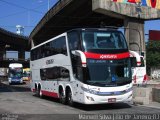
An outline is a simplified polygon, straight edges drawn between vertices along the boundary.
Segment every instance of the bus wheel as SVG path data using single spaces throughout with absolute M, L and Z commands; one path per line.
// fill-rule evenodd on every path
M 72 93 L 70 89 L 69 89 L 67 93 L 67 102 L 69 106 L 74 106 L 73 98 L 72 97 Z
M 39 91 L 39 97 L 42 98 L 43 98 L 43 95 L 41 89 Z
M 43 98 L 43 94 L 42 93 L 41 88 L 38 88 L 38 97 Z
M 64 91 L 62 89 L 59 94 L 59 97 L 60 101 L 62 104 L 66 104 L 66 99 L 64 93 Z

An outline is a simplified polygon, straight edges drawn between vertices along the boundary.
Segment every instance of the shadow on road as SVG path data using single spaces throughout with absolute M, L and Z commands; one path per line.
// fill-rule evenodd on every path
M 4 83 L 0 83 L 0 92 L 30 92 L 31 90 L 30 91 L 29 85 L 24 83 L 25 84 L 19 84 L 9 85 Z
M 74 106 L 78 109 L 88 111 L 92 111 L 103 110 L 120 109 L 131 108 L 131 106 L 129 104 L 125 103 L 118 103 L 104 104 L 90 105 L 78 104 L 78 103 Z

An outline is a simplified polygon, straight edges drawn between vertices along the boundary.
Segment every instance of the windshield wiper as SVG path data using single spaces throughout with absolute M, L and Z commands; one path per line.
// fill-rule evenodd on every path
M 112 83 L 108 83 L 105 81 L 102 82 L 98 81 L 89 81 L 88 83 L 91 85 L 97 85 L 104 86 L 108 87 L 117 86 L 117 83 L 116 82 Z
M 89 81 L 87 82 L 91 85 L 105 85 L 105 82 L 95 81 Z

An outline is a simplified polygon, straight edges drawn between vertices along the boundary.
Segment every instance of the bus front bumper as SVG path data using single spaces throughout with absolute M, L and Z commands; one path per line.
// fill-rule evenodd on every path
M 14 80 L 9 80 L 9 83 L 21 83 L 22 85 L 23 81 L 22 79 L 18 80 L 20 79 L 12 79 Z
M 130 103 L 132 101 L 132 97 L 133 95 L 132 91 L 129 92 L 122 95 L 107 96 L 101 96 L 88 93 L 84 93 L 84 104 L 102 104 L 117 103 Z

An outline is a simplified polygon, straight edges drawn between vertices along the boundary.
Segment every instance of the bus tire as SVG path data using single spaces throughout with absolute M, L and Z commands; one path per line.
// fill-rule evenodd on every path
M 66 99 L 63 89 L 61 89 L 59 93 L 59 97 L 60 103 L 65 104 L 66 104 Z
M 36 84 L 35 85 L 35 94 L 38 98 L 39 97 L 38 90 L 38 88 Z
M 39 86 L 38 89 L 38 97 L 43 98 L 43 95 L 41 90 L 41 86 Z
M 68 89 L 67 92 L 67 104 L 70 106 L 74 106 L 74 102 L 72 97 L 72 93 L 70 89 Z

